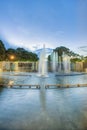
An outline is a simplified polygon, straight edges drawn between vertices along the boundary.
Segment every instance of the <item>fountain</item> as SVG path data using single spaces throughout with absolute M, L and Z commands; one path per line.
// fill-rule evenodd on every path
M 57 52 L 53 52 L 51 58 L 52 64 L 51 62 L 51 67 L 53 72 L 56 72 L 58 67 L 58 53 Z
M 51 62 L 52 66 L 52 70 L 53 72 L 57 72 L 58 74 L 58 72 L 62 74 L 69 73 L 70 73 L 70 69 L 71 71 L 70 66 L 70 57 L 66 54 L 63 52 L 61 56 L 58 55 L 58 52 L 53 52 L 51 56 L 51 58 L 52 64 Z
M 47 61 L 46 56 L 45 45 L 43 45 L 43 48 L 40 54 L 39 64 L 38 71 L 39 72 L 38 76 L 48 77 L 47 76 Z
M 55 52 L 53 52 L 51 57 L 52 63 L 52 71 L 55 72 L 56 68 L 56 61 Z
M 7 73 L 3 72 L 0 78 L 0 82 L 2 85 L 2 83 L 6 85 L 5 87 L 8 85 L 8 87 L 16 84 L 17 86 L 11 88 L 11 90 L 6 89 L 6 87 L 4 90 L 4 86 L 0 88 L 0 112 L 1 110 L 0 117 L 0 129 L 13 129 L 13 125 L 14 126 L 14 130 L 21 129 L 25 130 L 26 129 L 30 129 L 37 130 L 35 129 L 42 130 L 51 130 L 51 129 L 55 130 L 60 129 L 64 129 L 64 130 L 77 128 L 80 129 L 80 128 L 84 129 L 84 121 L 87 122 L 87 116 L 84 120 L 80 120 L 80 124 L 83 124 L 79 126 L 78 125 L 78 117 L 83 115 L 79 115 L 81 109 L 87 109 L 87 88 L 85 87 L 80 87 L 80 85 L 86 85 L 87 83 L 87 75 L 81 76 L 83 75 L 75 76 L 75 75 L 70 77 L 71 73 L 66 73 L 70 71 L 70 58 L 64 52 L 61 57 L 57 52 L 53 53 L 53 63 L 53 67 L 58 76 L 58 77 L 53 73 L 49 73 L 49 78 L 42 78 L 47 76 L 47 62 L 45 49 L 45 45 L 44 44 L 40 57 L 38 70 L 41 77 L 36 77 L 36 73 L 32 73 L 30 74 L 33 76 L 26 76 L 31 73 L 28 73 L 30 72 L 21 72 L 10 74 L 10 72 Z M 32 89 L 30 89 L 32 85 L 33 85 L 36 84 L 40 85 L 41 90 L 40 88 L 36 91 L 32 86 Z M 44 88 L 48 85 L 52 86 L 52 89 L 48 90 Z M 75 112 L 73 111 L 77 110 L 78 108 L 77 115 L 77 121 L 75 118 Z M 73 84 L 78 85 L 77 89 L 74 89 L 74 88 Z M 8 123 L 5 123 L 7 120 L 8 113 L 10 113 L 8 119 Z M 67 120 L 69 119 L 73 122 L 69 122 L 68 121 L 69 125 L 67 125 Z M 64 87 L 71 87 L 70 86 L 73 88 L 69 89 L 70 88 L 65 89 Z M 68 112 L 73 115 L 72 116 L 68 116 Z M 70 107 L 72 103 L 74 104 L 72 108 Z M 27 85 L 30 90 L 28 92 L 27 88 Z M 62 122 L 65 122 L 64 126 L 63 127 Z M 55 88 L 58 90 L 53 90 L 53 88 Z M 66 99 L 70 99 L 67 102 Z M 86 114 L 83 110 L 83 114 Z M 61 119 L 60 121 L 60 117 L 64 117 Z M 22 89 L 23 88 L 22 92 L 20 89 Z M 72 125 L 75 124 L 75 127 Z M 20 87 L 18 87 L 19 83 Z M 15 115 L 17 115 L 17 119 L 16 117 Z M 59 85 L 60 87 L 57 86 Z M 17 89 L 12 89 L 15 88 Z M 5 110 L 6 107 L 6 112 Z
M 51 58 L 52 64 L 51 62 L 52 66 L 52 71 L 55 72 L 56 77 L 57 76 L 70 76 L 79 75 L 83 75 L 87 73 L 81 72 L 82 73 L 78 72 L 74 72 L 76 71 L 72 72 L 71 69 L 71 67 L 70 56 L 69 56 L 64 52 L 63 51 L 62 55 L 58 55 L 58 52 L 53 52 L 51 56 Z
M 70 57 L 63 52 L 63 68 L 65 73 L 70 73 Z
M 58 67 L 58 72 L 61 72 L 62 70 L 61 58 L 61 56 L 59 56 Z

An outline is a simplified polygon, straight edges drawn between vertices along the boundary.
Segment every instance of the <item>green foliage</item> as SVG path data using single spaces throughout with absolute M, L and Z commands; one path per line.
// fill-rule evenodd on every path
M 84 56 L 84 61 L 87 62 L 87 55 L 85 58 Z
M 53 50 L 59 53 L 58 54 L 60 57 L 63 53 L 64 51 L 67 55 L 69 53 L 69 49 L 63 46 L 59 46 L 61 47 L 57 47 L 57 48 Z
M 0 60 L 3 61 L 1 60 L 6 60 L 19 61 L 38 61 L 39 58 L 38 57 L 35 53 L 29 52 L 23 48 L 18 48 L 16 49 L 10 48 L 6 50 L 2 41 L 0 39 Z M 11 59 L 11 56 L 14 56 L 14 59 Z
M 72 57 L 71 62 L 75 62 L 73 63 L 77 62 L 81 62 L 82 60 L 78 58 L 73 58 Z
M 6 49 L 2 41 L 0 39 L 0 61 L 1 61 L 5 60 L 6 54 L 5 55 Z
M 18 60 L 23 61 L 37 61 L 38 59 L 38 57 L 35 53 L 29 52 L 22 48 L 17 48 L 16 51 L 16 53 Z
M 49 54 L 48 59 L 48 61 L 51 61 L 51 56 Z
M 67 48 L 63 46 L 59 46 L 61 47 L 57 47 L 55 50 L 54 48 L 54 52 L 58 52 L 58 56 L 61 56 L 61 61 L 62 59 L 62 57 L 63 53 L 67 54 L 69 56 L 77 57 L 81 55 L 75 53 L 68 48 Z M 48 58 L 49 62 L 51 60 L 49 55 Z M 74 58 L 72 61 L 76 62 L 75 61 Z M 81 60 L 79 59 L 77 58 L 77 60 Z
M 79 56 L 79 54 L 77 54 L 70 50 L 70 49 L 63 46 L 59 46 L 61 47 L 57 47 L 57 48 L 53 50 L 59 53 L 58 54 L 59 56 L 63 56 L 62 55 L 64 51 L 66 55 L 67 54 L 69 56 Z
M 16 54 L 16 50 L 11 48 L 10 48 L 6 50 L 6 60 L 12 60 L 10 58 L 13 54 L 14 58 L 13 60 L 15 60 L 13 61 L 17 60 Z

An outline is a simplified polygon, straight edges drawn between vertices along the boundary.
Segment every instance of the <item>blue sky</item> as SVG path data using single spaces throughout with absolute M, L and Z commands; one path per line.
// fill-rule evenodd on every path
M 34 50 L 40 48 L 44 45 L 45 43 L 46 47 L 52 48 L 55 48 L 59 46 L 65 46 L 76 52 L 78 52 L 82 54 L 86 54 L 87 46 L 87 0 L 0 0 L 0 39 L 1 39 L 6 42 L 5 43 L 6 48 L 7 47 L 11 46 L 12 47 L 24 47 L 25 49 Z

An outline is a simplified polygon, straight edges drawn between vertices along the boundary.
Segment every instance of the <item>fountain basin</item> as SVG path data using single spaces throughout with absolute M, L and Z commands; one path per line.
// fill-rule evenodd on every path
M 85 72 L 72 72 L 68 73 L 56 73 L 55 76 L 75 76 L 78 75 L 76 76 L 81 75 L 87 75 L 87 73 Z
M 21 75 L 23 76 L 16 76 L 18 75 L 13 76 L 9 75 L 12 74 L 8 72 L 6 76 L 6 73 L 2 73 L 0 76 L 0 83 L 2 80 L 5 84 L 12 80 L 16 84 L 20 84 L 18 83 L 25 84 L 39 84 L 43 89 L 8 89 L 6 88 L 0 87 L 0 129 L 3 130 L 37 130 L 57 130 L 59 129 L 64 130 L 68 130 L 72 129 L 77 130 L 83 129 L 82 130 L 87 129 L 87 124 L 83 122 L 87 122 L 87 116 L 83 116 L 86 114 L 87 110 L 87 87 L 79 87 L 67 89 L 63 88 L 57 89 L 44 89 L 44 87 L 47 84 L 65 84 L 70 82 L 71 84 L 80 83 L 87 83 L 87 75 L 66 76 L 62 77 L 63 76 L 56 76 L 56 78 L 54 73 L 49 73 L 49 77 L 47 78 L 39 77 L 38 78 L 37 73 L 23 73 L 19 72 L 19 75 L 23 74 Z M 31 76 L 25 76 L 29 74 L 33 75 Z

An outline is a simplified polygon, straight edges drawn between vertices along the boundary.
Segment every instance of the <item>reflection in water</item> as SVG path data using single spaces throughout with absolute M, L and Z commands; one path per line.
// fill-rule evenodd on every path
M 0 95 L 2 93 L 3 89 L 3 87 L 0 87 Z
M 72 130 L 70 129 L 77 130 L 86 130 L 87 128 L 87 118 L 86 114 L 87 112 L 87 100 L 86 102 L 87 96 L 87 88 L 83 88 L 59 89 L 52 89 L 46 90 L 42 88 L 41 90 L 36 90 L 16 89 L 6 89 L 6 87 L 0 96 L 0 130 L 5 130 L 3 129 L 10 130 L 59 130 Z
M 40 87 L 41 85 L 40 94 L 40 99 L 41 107 L 44 113 L 45 110 L 46 112 L 46 93 L 44 87 L 45 89 L 45 83 L 46 77 L 40 77 Z
M 55 77 L 52 73 L 51 75 L 50 73 L 48 78 L 38 77 L 33 74 L 32 74 L 31 78 L 30 76 L 8 76 L 8 72 L 6 75 L 2 75 L 2 77 L 0 77 L 0 82 L 7 83 L 13 82 L 14 80 L 14 83 L 31 84 L 29 83 L 36 84 L 40 84 L 41 88 L 42 89 L 12 89 L 0 88 L 0 130 L 72 130 L 86 130 L 87 128 L 87 101 L 87 89 L 86 87 L 72 88 L 67 89 L 61 88 L 63 89 L 44 89 L 45 85 L 48 84 L 61 83 L 61 84 L 69 82 L 72 83 L 73 80 L 75 84 L 76 83 L 78 82 L 83 83 L 81 82 L 86 83 L 87 79 L 87 75 L 82 76 L 64 77 L 63 76 Z
M 40 91 L 40 98 L 41 108 L 44 110 L 42 111 L 46 111 L 46 94 L 45 89 L 41 88 Z

